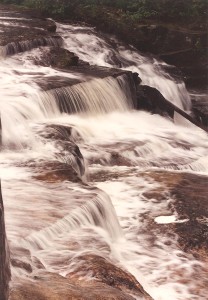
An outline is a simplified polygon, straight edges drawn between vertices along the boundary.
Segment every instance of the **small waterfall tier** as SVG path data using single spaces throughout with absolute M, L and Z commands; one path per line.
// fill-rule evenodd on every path
M 56 26 L 54 22 L 50 20 L 38 19 L 32 19 L 29 17 L 19 13 L 15 12 L 11 13 L 10 17 L 4 10 L 0 12 L 0 58 L 9 55 L 13 55 L 20 52 L 28 51 L 34 48 L 42 46 L 59 46 L 62 44 L 62 40 L 60 36 L 53 34 L 56 30 Z

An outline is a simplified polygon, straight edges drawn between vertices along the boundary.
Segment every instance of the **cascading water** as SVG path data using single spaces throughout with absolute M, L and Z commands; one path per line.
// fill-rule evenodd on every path
M 3 47 L 0 47 L 0 57 L 5 57 L 5 56 L 17 54 L 17 53 L 22 52 L 28 51 L 34 48 L 37 48 L 43 46 L 57 46 L 55 47 L 61 46 L 62 42 L 62 39 L 58 36 L 56 37 L 44 38 L 38 38 L 31 41 L 26 41 L 14 42 L 10 43 Z
M 185 87 L 185 84 L 181 81 L 177 82 L 165 71 L 164 67 L 167 66 L 164 62 L 151 58 L 145 57 L 133 48 L 127 48 L 114 38 L 104 38 L 96 33 L 93 28 L 59 24 L 56 32 L 60 33 L 63 38 L 65 48 L 75 53 L 83 60 L 91 63 L 92 64 L 97 64 L 101 66 L 112 67 L 118 67 L 135 72 L 138 72 L 142 80 L 142 83 L 156 88 L 162 93 L 165 98 L 184 110 L 190 110 L 191 106 L 190 97 Z
M 55 100 L 56 103 L 61 112 L 71 113 L 75 112 L 85 112 L 91 114 L 98 114 L 111 112 L 115 110 L 126 111 L 133 107 L 132 93 L 128 85 L 128 80 L 127 75 L 123 75 L 116 78 L 108 77 L 104 79 L 96 79 L 69 87 L 65 87 L 48 91 L 42 95 L 43 101 L 48 101 L 46 102 L 51 103 Z
M 162 194 L 167 201 L 148 199 L 145 195 L 155 189 L 163 190 L 166 186 L 151 179 L 146 175 L 164 171 L 167 176 L 184 172 L 208 176 L 207 152 L 208 148 L 207 134 L 196 128 L 187 128 L 175 125 L 171 121 L 160 116 L 133 110 L 133 101 L 126 74 L 116 78 L 94 79 L 73 86 L 42 91 L 35 79 L 41 76 L 45 81 L 50 75 L 67 76 L 71 78 L 80 78 L 80 74 L 62 72 L 51 68 L 34 65 L 31 58 L 39 55 L 40 49 L 34 49 L 28 53 L 20 53 L 0 61 L 1 98 L 0 103 L 3 133 L 3 149 L 0 155 L 1 159 L 0 168 L 5 206 L 7 234 L 13 259 L 22 259 L 32 266 L 32 270 L 41 272 L 40 262 L 44 271 L 54 272 L 65 276 L 73 271 L 75 258 L 83 254 L 93 253 L 106 258 L 115 264 L 121 265 L 135 276 L 155 300 L 176 300 L 207 299 L 205 294 L 199 295 L 195 294 L 196 283 L 191 280 L 196 268 L 200 268 L 202 264 L 179 249 L 176 236 L 164 236 L 156 231 L 151 235 L 151 227 L 157 217 L 163 212 L 175 214 L 173 220 L 177 220 L 177 213 L 171 211 L 168 204 L 172 200 L 169 192 Z M 183 83 L 176 83 L 162 68 L 162 64 L 144 57 L 133 50 L 128 50 L 118 44 L 118 51 L 112 48 L 90 28 L 59 24 L 58 30 L 64 41 L 66 48 L 78 54 L 80 58 L 89 62 L 107 66 L 118 66 L 139 72 L 144 83 L 157 87 L 164 96 L 179 106 L 189 109 L 190 105 L 188 94 Z M 12 273 L 14 282 L 29 275 L 26 270 L 13 266 Z M 152 221 L 148 224 L 147 217 Z

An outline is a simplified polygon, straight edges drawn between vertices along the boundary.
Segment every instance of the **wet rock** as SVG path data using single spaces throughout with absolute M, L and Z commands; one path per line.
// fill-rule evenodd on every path
M 45 275 L 36 275 L 33 282 L 29 281 L 20 282 L 17 286 L 13 287 L 10 293 L 10 300 L 27 300 L 29 299 L 34 300 L 38 299 L 39 300 L 76 300 L 132 300 L 135 298 L 123 292 L 118 289 L 111 287 L 101 283 L 71 280 L 55 274 L 46 273 Z
M 137 107 L 135 108 L 145 110 L 164 116 L 168 115 L 169 117 L 173 118 L 174 114 L 174 109 L 169 105 L 168 105 L 167 101 L 157 89 L 144 85 L 139 85 L 137 89 Z
M 10 262 L 9 249 L 6 234 L 5 224 L 4 213 L 4 208 L 1 190 L 1 181 L 0 183 L 0 299 L 3 300 L 7 300 L 9 295 L 9 282 L 11 278 L 10 267 Z
M 48 23 L 46 27 L 49 32 L 51 32 L 55 33 L 57 28 L 56 24 L 54 24 L 56 23 L 52 21 L 51 23 Z
M 208 83 L 204 65 L 207 64 L 207 50 L 208 46 L 207 23 L 205 20 L 201 20 L 200 25 L 192 24 L 188 24 L 185 22 L 178 22 L 178 20 L 166 20 L 164 23 L 162 20 L 150 19 L 140 20 L 140 22 L 127 22 L 125 17 L 121 15 L 118 17 L 112 8 L 106 12 L 104 7 L 104 12 L 98 12 L 95 14 L 84 14 L 81 9 L 76 11 L 77 12 L 76 16 L 71 17 L 86 22 L 95 26 L 102 31 L 115 35 L 125 42 L 134 46 L 140 51 L 156 55 L 162 59 L 168 64 L 175 65 L 181 70 L 185 81 L 190 86 L 188 87 L 207 85 Z M 196 73 L 195 70 L 199 70 Z
M 43 50 L 41 56 L 35 59 L 35 63 L 39 65 L 47 66 L 51 66 L 55 68 L 62 69 L 67 69 L 71 67 L 72 66 L 77 66 L 79 61 L 79 58 L 73 53 L 65 49 L 57 47 L 51 47 L 47 49 Z
M 46 161 L 39 164 L 30 164 L 30 167 L 34 167 L 37 173 L 38 170 L 38 174 L 33 176 L 34 179 L 42 181 L 51 182 L 69 181 L 74 182 L 81 182 L 81 180 L 79 176 L 72 166 L 66 162 L 57 162 L 59 161 L 49 162 Z
M 208 59 L 207 54 L 208 44 L 204 49 L 202 46 L 202 50 L 198 50 L 193 47 L 191 48 L 179 51 L 174 51 L 169 53 L 163 54 L 160 55 L 160 58 L 165 61 L 172 65 L 176 66 L 181 72 L 182 77 L 186 84 L 188 88 L 207 88 L 208 84 Z
M 208 127 L 208 102 L 206 98 L 203 102 L 203 100 L 201 101 L 199 100 L 191 103 L 193 103 L 193 111 L 195 115 L 197 120 L 203 125 Z M 204 74 L 208 74 L 207 72 Z
M 100 79 L 108 77 L 112 77 L 116 78 L 120 76 L 125 75 L 130 82 L 133 83 L 133 77 L 134 77 L 132 72 L 119 69 L 103 67 L 98 66 L 94 65 L 90 65 L 86 64 L 79 60 L 78 65 L 68 65 L 61 69 L 57 67 L 55 67 L 62 71 L 70 71 L 70 73 L 75 75 L 75 77 L 53 76 L 48 76 L 47 78 L 41 74 L 38 78 L 38 76 L 34 77 L 34 81 L 40 86 L 42 90 L 51 92 L 56 89 L 59 89 L 65 87 L 67 88 L 80 83 L 91 80 L 100 78 Z M 43 60 L 40 55 L 39 59 L 35 58 L 34 63 L 42 65 L 49 66 L 50 57 L 48 61 L 48 54 L 43 54 Z M 133 95 L 135 88 L 131 83 L 130 87 Z M 41 52 L 46 52 L 49 50 L 41 48 Z M 59 90 L 60 97 L 63 91 Z M 25 73 L 20 73 L 23 74 Z
M 39 47 L 39 46 L 52 45 L 60 45 L 62 41 L 59 37 L 51 35 L 50 33 L 54 33 L 56 31 L 56 27 L 55 22 L 51 20 L 35 18 L 31 18 L 28 14 L 18 12 L 13 9 L 12 8 L 10 12 L 10 16 L 14 19 L 8 20 L 6 24 L 2 23 L 0 25 L 0 48 L 2 45 L 5 49 L 4 50 L 0 49 L 0 54 L 9 55 Z M 0 19 L 2 15 L 4 18 L 4 14 L 9 8 L 9 7 L 0 5 Z
M 78 279 L 89 274 L 92 282 L 100 282 L 107 285 L 118 289 L 128 294 L 134 295 L 138 297 L 142 297 L 145 299 L 152 299 L 144 290 L 140 283 L 136 279 L 134 276 L 120 268 L 108 261 L 104 258 L 100 256 L 91 254 L 87 254 L 82 256 L 78 256 L 75 261 L 75 267 L 73 268 L 73 272 L 68 274 L 67 278 L 74 278 Z
M 151 191 L 151 193 L 147 193 L 144 195 L 148 198 L 154 196 L 159 202 L 166 201 L 171 198 L 171 203 L 169 200 L 169 205 L 173 211 L 177 213 L 179 220 L 187 220 L 186 222 L 180 223 L 173 223 L 169 225 L 165 225 L 167 231 L 178 234 L 178 242 L 183 250 L 198 256 L 203 260 L 208 258 L 208 228 L 207 230 L 208 222 L 208 200 L 207 196 L 208 192 L 208 180 L 206 176 L 186 173 L 180 173 L 164 172 L 152 172 L 146 173 L 147 176 L 162 184 L 159 188 Z M 170 197 L 160 197 L 164 193 L 170 192 Z
M 201 106 L 195 106 L 191 114 L 186 113 L 184 110 L 178 107 L 164 98 L 162 94 L 155 88 L 150 87 L 145 85 L 139 85 L 137 89 L 137 97 L 136 108 L 148 111 L 154 114 L 158 114 L 162 116 L 167 116 L 173 119 L 174 117 L 174 113 L 176 112 L 189 121 L 200 128 L 207 132 L 208 132 L 208 126 L 207 128 L 208 123 L 207 119 L 208 115 L 208 106 L 206 102 L 205 107 L 205 111 L 203 112 L 198 108 Z
M 180 224 L 176 224 L 176 232 L 180 235 L 179 242 L 186 251 L 202 249 L 208 249 L 208 200 L 207 196 L 208 192 L 208 180 L 206 176 L 203 176 L 191 174 L 184 174 L 181 181 L 172 189 L 172 193 L 176 199 L 174 203 L 175 208 L 178 214 L 184 218 L 188 218 L 188 222 Z
M 127 166 L 129 167 L 134 165 L 134 163 L 129 159 L 125 157 L 121 154 L 115 151 L 116 152 L 110 153 L 106 153 L 106 155 L 101 158 L 99 157 L 93 157 L 88 159 L 88 163 L 93 164 L 105 165 L 116 166 Z M 92 174 L 91 178 L 95 177 Z M 103 170 L 101 173 L 103 174 Z
M 18 268 L 24 269 L 25 270 L 29 273 L 32 273 L 32 268 L 30 264 L 22 260 L 20 260 L 16 258 L 12 258 L 11 261 L 12 266 Z
M 78 64 L 79 58 L 73 53 L 65 49 L 61 48 L 52 48 L 50 52 L 51 64 L 53 66 L 57 68 L 64 69 L 65 69 L 71 66 L 77 66 Z
M 32 264 L 38 269 L 45 269 L 45 267 L 44 266 L 38 258 L 33 256 L 32 259 Z
M 71 132 L 75 132 L 75 129 L 72 127 L 64 125 L 55 125 L 51 124 L 53 125 L 46 125 L 42 131 L 42 127 L 38 132 L 39 134 L 46 139 L 58 140 L 67 141 L 72 141 L 73 139 L 72 135 L 73 133 Z M 76 135 L 78 136 L 78 133 L 76 132 L 77 133 Z

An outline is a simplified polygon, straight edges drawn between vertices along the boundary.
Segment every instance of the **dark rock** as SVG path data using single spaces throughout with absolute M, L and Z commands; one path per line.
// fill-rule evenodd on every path
M 207 228 L 208 212 L 208 200 L 207 196 L 208 192 L 208 181 L 207 176 L 187 173 L 177 173 L 161 171 L 159 172 L 148 172 L 145 176 L 149 177 L 155 181 L 161 183 L 164 187 L 164 191 L 161 186 L 157 191 L 157 188 L 144 195 L 148 198 L 152 198 L 152 194 L 159 202 L 164 201 L 169 201 L 169 199 L 175 199 L 168 203 L 176 213 L 177 211 L 178 219 L 182 220 L 186 219 L 188 221 L 181 223 L 174 223 L 169 225 L 160 226 L 161 233 L 165 226 L 168 234 L 177 233 L 178 237 L 178 242 L 183 250 L 198 256 L 202 260 L 208 260 L 208 232 Z M 160 197 L 164 193 L 169 192 L 170 196 L 166 197 Z
M 167 115 L 172 118 L 173 118 L 174 114 L 174 110 L 170 105 L 169 106 L 167 101 L 157 89 L 144 85 L 139 85 L 137 91 L 137 101 L 136 108 L 138 109 L 145 110 L 149 111 L 154 114 L 156 113 L 165 116 L 163 115 Z
M 61 69 L 66 69 L 71 66 L 77 66 L 78 64 L 79 58 L 73 53 L 65 49 L 61 48 L 53 48 L 49 49 L 51 50 L 49 55 L 50 57 L 51 66 Z
M 208 102 L 206 101 L 206 102 L 202 103 L 204 102 L 195 102 L 193 105 L 193 111 L 195 115 L 197 120 L 202 124 L 203 124 L 203 125 L 208 127 Z
M 208 86 L 208 58 L 207 54 L 208 48 L 206 47 L 200 51 L 195 49 L 195 48 L 184 49 L 180 51 L 175 51 L 168 53 L 159 55 L 161 56 L 159 57 L 168 63 L 177 67 L 181 72 L 182 77 L 185 82 L 188 88 L 207 88 Z
M 30 50 L 34 48 L 40 47 L 51 46 L 60 47 L 63 41 L 61 37 L 58 35 L 51 34 L 56 31 L 56 25 L 54 21 L 40 18 L 31 18 L 29 14 L 22 12 L 21 13 L 16 11 L 10 7 L 5 7 L 0 4 L 0 17 L 3 16 L 10 8 L 9 16 L 13 18 L 9 19 L 6 25 L 1 21 L 0 28 L 0 56 L 14 55 L 14 54 Z
M 25 270 L 29 273 L 32 273 L 32 268 L 30 264 L 24 261 L 14 258 L 12 258 L 11 261 L 12 266 L 18 268 L 24 269 Z
M 126 75 L 126 79 L 129 80 L 129 86 L 131 90 L 134 95 L 132 95 L 133 99 L 135 96 L 135 86 L 139 80 L 141 79 L 137 78 L 135 83 L 134 80 L 136 77 L 132 72 L 124 70 L 112 68 L 102 67 L 99 66 L 86 64 L 79 60 L 77 65 L 72 64 L 65 67 L 61 69 L 57 67 L 55 67 L 59 69 L 64 72 L 70 71 L 70 73 L 77 75 L 79 72 L 80 77 L 75 78 L 56 76 L 48 76 L 47 78 L 44 76 L 35 76 L 34 81 L 40 86 L 42 90 L 46 91 L 53 90 L 55 94 L 55 89 L 59 89 L 59 95 L 60 97 L 63 91 L 60 90 L 60 88 L 65 87 L 69 87 L 74 85 L 80 83 L 91 80 L 95 78 L 97 79 L 99 78 L 112 77 L 116 78 L 123 75 Z M 50 66 L 50 58 L 49 54 L 48 49 L 42 49 L 42 54 L 39 59 L 35 59 L 35 63 L 46 66 Z M 23 72 L 18 74 L 24 74 Z M 73 59 L 73 55 L 71 52 L 72 57 Z M 57 52 L 59 51 L 57 48 Z M 136 74 L 138 73 L 133 73 Z
M 70 141 L 72 137 L 72 132 L 73 128 L 69 126 L 59 125 L 55 125 L 51 124 L 53 125 L 46 125 L 43 131 L 41 130 L 39 133 L 41 136 L 47 139 L 59 140 L 66 141 Z
M 48 24 L 47 27 L 46 27 L 49 32 L 51 32 L 55 33 L 57 28 L 56 24 L 55 23 L 54 21 L 52 24 L 52 22 Z
M 0 185 L 0 299 L 3 300 L 7 300 L 9 296 L 9 282 L 11 278 L 10 267 L 10 261 L 8 244 L 6 234 L 5 225 L 4 212 L 4 208 L 1 190 L 1 183 Z
M 207 132 L 208 132 L 208 126 L 207 128 L 208 120 L 207 122 L 208 111 L 208 105 L 206 105 L 207 111 L 207 112 L 202 113 L 200 114 L 198 109 L 198 113 L 196 113 L 197 117 L 193 114 L 190 115 L 183 110 L 178 107 L 164 98 L 162 94 L 156 89 L 145 85 L 139 85 L 137 89 L 137 97 L 136 108 L 139 109 L 146 110 L 154 114 L 158 114 L 164 116 L 168 116 L 173 119 L 174 117 L 174 112 L 176 112 L 189 121 L 198 127 L 202 129 Z M 194 111 L 195 112 L 197 111 L 196 107 Z
M 48 141 L 48 139 L 53 140 L 59 152 L 57 155 L 59 162 L 54 162 L 50 168 L 47 163 L 47 168 L 48 172 L 41 175 L 35 178 L 40 179 L 47 178 L 47 180 L 51 179 L 55 180 L 58 176 L 62 180 L 79 181 L 79 177 L 83 176 L 85 172 L 85 166 L 84 159 L 81 153 L 79 148 L 75 142 L 81 139 L 79 134 L 73 127 L 61 125 L 46 125 L 44 130 L 38 131 L 39 135 Z M 53 164 L 55 168 L 53 170 Z
M 41 57 L 40 56 L 38 60 L 37 57 L 35 63 L 38 64 L 45 66 L 51 66 L 60 69 L 67 69 L 72 66 L 77 66 L 79 61 L 79 58 L 73 53 L 65 49 L 57 47 L 50 47 L 50 48 L 43 51 Z
M 206 176 L 203 176 L 191 174 L 184 174 L 181 181 L 173 188 L 171 193 L 174 195 L 175 200 L 174 205 L 176 210 L 179 215 L 189 219 L 189 221 L 185 223 L 180 224 L 176 224 L 176 231 L 180 237 L 179 242 L 183 248 L 187 251 L 201 249 L 208 249 L 208 230 L 207 226 L 208 214 L 208 200 L 207 196 L 208 192 L 208 180 Z
M 196 24 L 179 23 L 178 20 L 168 20 L 168 22 L 163 22 L 162 20 L 152 19 L 144 19 L 139 22 L 131 22 L 129 17 L 127 22 L 123 15 L 117 16 L 111 7 L 110 13 L 105 11 L 100 13 L 98 11 L 96 15 L 90 14 L 84 14 L 81 9 L 76 11 L 76 16 L 71 16 L 77 20 L 88 22 L 103 31 L 115 35 L 125 42 L 134 46 L 140 51 L 150 53 L 156 55 L 161 58 L 167 63 L 176 65 L 183 73 L 185 82 L 191 87 L 196 84 L 199 85 L 207 85 L 208 81 L 205 82 L 206 78 L 202 75 L 204 70 L 203 66 L 208 57 L 207 54 L 208 43 L 207 22 L 201 20 L 200 25 L 204 26 L 196 26 Z M 199 63 L 200 61 L 200 76 L 191 76 Z

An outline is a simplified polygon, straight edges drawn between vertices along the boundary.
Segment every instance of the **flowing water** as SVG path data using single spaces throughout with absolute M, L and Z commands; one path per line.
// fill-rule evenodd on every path
M 0 170 L 5 208 L 7 232 L 12 258 L 20 258 L 32 265 L 34 271 L 39 269 L 40 264 L 48 271 L 58 273 L 64 276 L 76 270 L 76 259 L 80 254 L 93 253 L 102 256 L 132 273 L 155 300 L 173 300 L 206 299 L 206 294 L 198 295 L 194 292 L 196 283 L 190 279 L 196 268 L 201 268 L 203 264 L 179 249 L 176 235 L 168 236 L 148 231 L 147 216 L 152 223 L 178 222 L 176 213 L 172 212 L 168 204 L 172 199 L 168 192 L 163 195 L 167 201 L 148 200 L 145 194 L 154 189 L 160 189 L 162 184 L 155 181 L 146 175 L 159 171 L 175 173 L 188 172 L 208 176 L 208 139 L 206 133 L 195 127 L 180 126 L 165 118 L 133 109 L 133 101 L 126 74 L 117 78 L 95 79 L 70 87 L 61 88 L 44 93 L 35 81 L 40 77 L 45 81 L 51 76 L 61 76 L 86 80 L 78 73 L 63 73 L 52 68 L 34 65 L 33 58 L 39 56 L 40 49 L 34 49 L 28 52 L 13 55 L 0 60 L 0 106 L 2 125 L 2 145 Z M 101 37 L 91 28 L 58 24 L 58 30 L 64 41 L 63 47 L 76 53 L 83 60 L 103 66 L 115 66 L 138 72 L 145 84 L 158 88 L 165 97 L 186 110 L 190 110 L 190 98 L 183 82 L 176 82 L 164 69 L 164 63 L 141 55 L 133 49 L 124 46 L 114 39 Z M 27 275 L 26 271 L 17 267 L 12 267 L 13 282 Z M 160 219 L 164 213 L 171 216 L 168 220 Z

